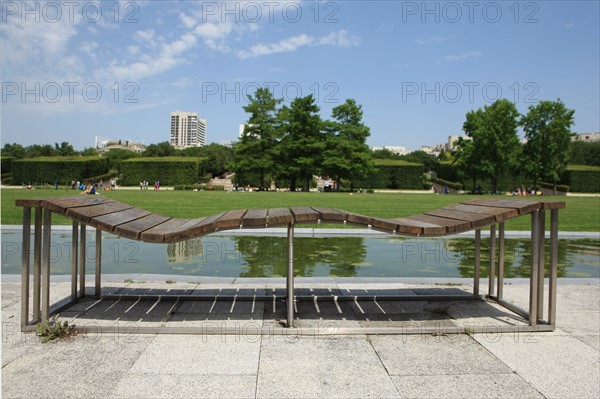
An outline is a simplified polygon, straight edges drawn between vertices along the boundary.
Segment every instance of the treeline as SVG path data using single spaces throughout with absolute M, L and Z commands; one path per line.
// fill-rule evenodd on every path
M 373 168 L 372 153 L 365 142 L 371 131 L 363 122 L 362 107 L 350 98 L 343 104 L 334 108 L 330 120 L 322 120 L 319 114 L 320 109 L 316 104 L 312 95 L 295 99 L 288 105 L 281 105 L 283 99 L 276 99 L 268 88 L 259 88 L 252 96 L 248 95 L 248 104 L 243 108 L 249 115 L 241 138 L 235 146 L 234 160 L 231 165 L 236 174 L 236 183 L 240 185 L 253 185 L 264 191 L 273 180 L 280 187 L 287 187 L 294 192 L 298 186 L 304 191 L 308 191 L 314 175 L 328 176 L 336 181 L 339 189 L 343 179 L 349 182 L 351 189 L 354 182 L 367 176 Z

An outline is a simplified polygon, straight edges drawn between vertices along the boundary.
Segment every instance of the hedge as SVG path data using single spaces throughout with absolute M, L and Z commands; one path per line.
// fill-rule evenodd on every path
M 17 160 L 13 160 L 12 164 L 13 178 L 12 184 L 18 185 L 23 184 L 53 184 L 56 179 L 61 185 L 65 184 L 69 185 L 72 180 L 84 180 L 108 173 L 109 169 L 108 160 L 100 157 L 88 157 L 75 156 L 71 157 L 41 157 Z
M 457 182 L 460 180 L 458 170 L 455 165 L 453 165 L 451 161 L 443 161 L 439 163 L 437 170 L 437 178 L 452 182 Z
M 375 159 L 375 170 L 364 179 L 359 180 L 354 183 L 354 187 L 366 188 L 411 189 L 422 189 L 423 164 L 413 163 L 399 160 Z
M 464 188 L 463 184 L 459 182 L 453 182 L 438 178 L 432 178 L 430 182 L 435 183 L 445 186 L 449 186 L 447 187 L 457 190 L 463 190 Z
M 205 158 L 182 157 L 148 157 L 144 158 L 133 158 L 121 161 L 122 174 L 120 184 L 123 185 L 139 185 L 139 182 L 145 180 L 152 182 L 157 180 L 161 182 L 161 185 L 167 185 L 171 186 L 197 184 L 202 170 L 201 165 Z
M 0 160 L 0 164 L 1 174 L 5 174 L 13 172 L 12 171 L 12 164 L 15 160 L 15 158 L 11 157 L 1 157 Z
M 562 179 L 561 179 L 560 183 L 570 186 L 570 192 L 600 193 L 600 167 L 596 166 L 578 165 L 568 165 Z

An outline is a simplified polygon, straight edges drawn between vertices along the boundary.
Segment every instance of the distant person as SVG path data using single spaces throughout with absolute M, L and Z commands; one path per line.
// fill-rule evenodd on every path
M 449 189 L 447 185 L 444 187 L 444 194 L 449 194 Z
M 56 190 L 58 190 L 59 186 L 59 182 L 57 178 L 54 183 L 55 189 Z
M 116 186 L 116 182 L 115 178 L 111 178 L 110 183 L 110 190 L 115 190 Z
M 139 186 L 140 184 L 140 190 L 143 190 L 144 188 L 144 181 L 140 181 Z

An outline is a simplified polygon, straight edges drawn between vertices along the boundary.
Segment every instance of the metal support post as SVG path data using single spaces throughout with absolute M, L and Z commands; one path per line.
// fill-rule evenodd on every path
M 539 211 L 532 212 L 531 219 L 531 252 L 532 260 L 530 276 L 529 320 L 529 324 L 533 326 L 537 325 L 537 309 L 538 275 L 539 269 L 538 264 L 539 260 L 538 255 L 539 257 Z
M 35 214 L 34 237 L 34 266 L 33 275 L 34 273 L 33 282 L 33 321 L 37 322 L 41 321 L 40 314 L 41 297 L 40 293 L 41 285 L 41 269 L 42 247 L 42 215 L 43 209 L 40 207 L 36 207 Z
M 77 277 L 78 255 L 78 236 L 79 224 L 77 221 L 73 221 L 72 228 L 72 240 L 71 269 L 71 301 L 75 302 L 77 298 Z
M 22 269 L 21 292 L 21 328 L 23 331 L 29 320 L 29 294 L 30 256 L 31 223 L 31 207 L 23 207 L 23 214 L 22 249 Z
M 497 296 L 498 300 L 503 299 L 503 292 L 504 270 L 504 262 L 505 256 L 504 258 L 505 252 L 504 254 L 505 248 L 504 244 L 505 232 L 505 222 L 500 222 L 499 225 L 498 250 L 498 277 Z
M 101 295 L 101 272 L 102 238 L 102 231 L 97 228 L 96 231 L 96 248 L 95 271 L 95 295 L 98 299 Z
M 539 225 L 538 227 L 539 231 L 538 239 L 539 243 L 538 246 L 538 283 L 537 316 L 538 320 L 543 320 L 544 292 L 545 262 L 545 211 L 540 209 L 539 214 Z
M 554 331 L 556 324 L 556 306 L 557 284 L 558 245 L 558 210 L 556 209 L 551 210 L 550 233 L 550 265 L 549 290 L 548 321 Z
M 81 298 L 85 297 L 85 293 L 86 263 L 86 225 L 82 223 L 80 227 L 79 258 L 79 266 L 80 272 L 79 270 L 80 286 L 79 297 Z
M 43 223 L 43 244 L 42 267 L 42 301 L 41 320 L 44 321 L 49 319 L 49 306 L 50 296 L 49 292 L 50 286 L 50 267 L 51 233 L 51 212 L 48 208 L 44 208 Z
M 480 257 L 481 235 L 481 230 L 476 228 L 475 233 L 475 246 L 474 263 L 475 261 L 474 268 L 474 284 L 473 293 L 474 297 L 479 297 L 480 271 Z
M 495 268 L 496 246 L 496 224 L 490 226 L 490 244 L 489 255 L 490 259 L 489 268 L 489 274 L 488 293 L 489 297 L 494 295 L 495 275 Z
M 287 327 L 294 327 L 294 268 L 294 228 L 293 223 L 289 223 L 287 231 L 288 245 L 288 258 L 287 281 Z

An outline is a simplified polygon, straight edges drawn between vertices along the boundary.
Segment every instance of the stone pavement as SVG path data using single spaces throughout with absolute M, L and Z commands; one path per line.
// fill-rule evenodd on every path
M 265 303 L 184 302 L 174 312 L 170 303 L 87 300 L 74 305 L 60 317 L 76 323 L 86 318 L 99 325 L 121 324 L 125 329 L 123 334 L 81 334 L 73 338 L 42 344 L 34 334 L 20 333 L 20 283 L 2 282 L 2 398 L 276 398 L 496 398 L 600 398 L 600 287 L 597 280 L 558 280 L 557 331 L 549 333 L 495 334 L 493 328 L 486 334 L 444 335 L 444 325 L 517 323 L 514 317 L 485 302 L 440 302 L 365 303 L 341 302 L 337 309 L 334 302 L 298 303 L 298 326 L 380 326 L 410 322 L 414 325 L 438 325 L 440 334 L 424 335 L 285 336 L 217 335 L 141 335 L 127 333 L 137 325 L 175 325 L 192 326 L 215 325 L 268 326 L 285 317 L 284 304 Z M 296 285 L 300 290 L 347 293 L 376 290 L 383 292 L 401 289 L 404 294 L 472 289 L 467 280 L 447 285 L 428 280 L 406 282 L 367 280 L 298 279 Z M 190 283 L 182 280 L 168 285 L 162 275 L 162 281 L 125 283 L 123 279 L 103 282 L 104 291 L 151 292 L 192 292 L 199 289 L 224 293 L 249 290 L 259 293 L 282 289 L 282 281 L 265 279 L 243 280 L 236 284 Z M 505 297 L 520 306 L 526 307 L 528 285 L 506 279 Z M 69 282 L 52 282 L 52 302 L 68 296 Z

